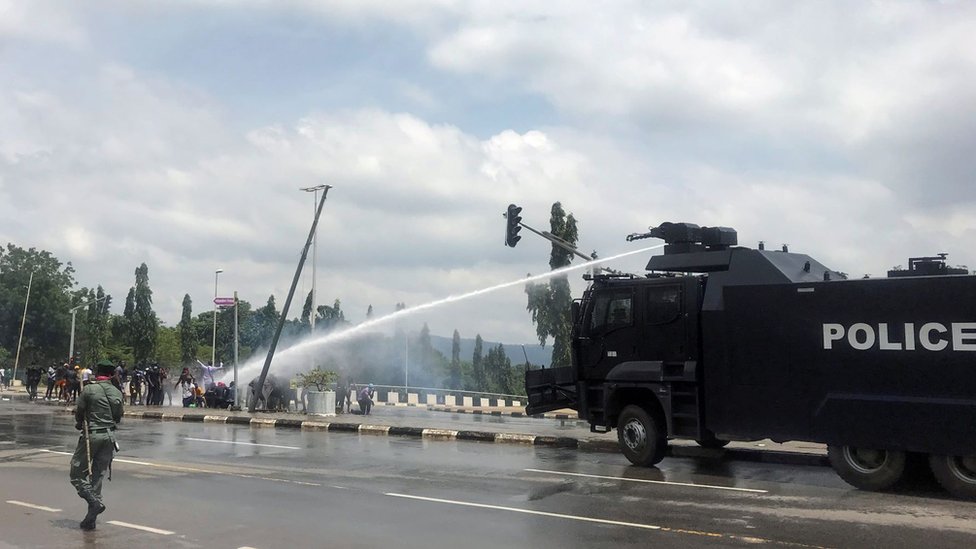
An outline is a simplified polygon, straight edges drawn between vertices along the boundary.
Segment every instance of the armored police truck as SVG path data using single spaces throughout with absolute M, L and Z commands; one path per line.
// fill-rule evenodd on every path
M 945 266 L 945 256 L 914 259 L 907 270 L 899 270 L 887 278 L 850 280 L 805 254 L 739 247 L 736 232 L 729 228 L 668 222 L 627 240 L 653 237 L 665 240 L 664 254 L 650 258 L 647 275 L 594 275 L 581 300 L 573 302 L 572 366 L 530 371 L 525 375 L 530 414 L 568 407 L 578 410 L 596 433 L 616 428 L 620 447 L 631 463 L 648 466 L 663 459 L 669 439 L 691 439 L 706 447 L 720 447 L 732 440 L 812 441 L 827 444 L 830 464 L 843 479 L 857 488 L 879 490 L 892 486 L 906 474 L 906 464 L 923 455 L 940 483 L 957 497 L 976 498 L 976 277 Z

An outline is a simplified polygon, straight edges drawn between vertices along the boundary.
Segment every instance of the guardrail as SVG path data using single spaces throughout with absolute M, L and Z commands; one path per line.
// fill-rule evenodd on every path
M 455 390 L 440 388 L 408 387 L 393 385 L 374 385 L 376 402 L 409 405 L 437 405 L 475 407 L 522 407 L 527 399 L 524 395 L 516 395 L 474 391 Z M 356 384 L 357 389 L 361 389 L 365 384 Z

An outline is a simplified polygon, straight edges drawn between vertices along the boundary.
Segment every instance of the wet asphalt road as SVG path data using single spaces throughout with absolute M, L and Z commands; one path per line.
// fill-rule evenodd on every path
M 330 547 L 649 547 L 728 547 L 764 545 L 775 547 L 976 547 L 976 504 L 950 500 L 924 481 L 908 492 L 877 494 L 852 490 L 825 468 L 669 459 L 657 469 L 632 468 L 621 456 L 552 448 L 457 441 L 445 442 L 354 434 L 248 428 L 236 425 L 127 421 L 118 432 L 123 451 L 116 458 L 113 481 L 105 485 L 106 510 L 95 533 L 76 529 L 85 507 L 67 482 L 67 461 L 77 439 L 71 418 L 27 405 L 3 401 L 0 410 L 0 547 L 118 547 L 149 546 L 227 548 Z

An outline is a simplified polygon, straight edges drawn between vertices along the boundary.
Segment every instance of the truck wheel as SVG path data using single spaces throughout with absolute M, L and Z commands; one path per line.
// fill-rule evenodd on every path
M 656 420 L 644 409 L 636 405 L 628 405 L 623 410 L 618 419 L 617 427 L 619 444 L 625 457 L 632 463 L 639 466 L 649 466 L 659 463 L 664 457 L 667 446 L 667 440 Z
M 849 446 L 828 446 L 828 458 L 834 470 L 844 481 L 857 488 L 867 490 L 883 490 L 890 487 L 899 481 L 904 474 L 906 463 L 906 452 L 890 450 L 868 449 Z
M 956 456 L 930 455 L 929 460 L 930 468 L 938 481 L 947 491 L 957 497 L 971 500 L 976 499 L 976 456 Z

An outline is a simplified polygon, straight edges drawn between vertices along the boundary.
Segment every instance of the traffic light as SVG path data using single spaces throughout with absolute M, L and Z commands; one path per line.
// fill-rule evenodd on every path
M 505 216 L 507 220 L 506 237 L 505 244 L 513 249 L 521 238 L 518 234 L 522 228 L 520 224 L 522 218 L 519 214 L 523 209 L 511 203 L 507 208 L 507 212 Z

